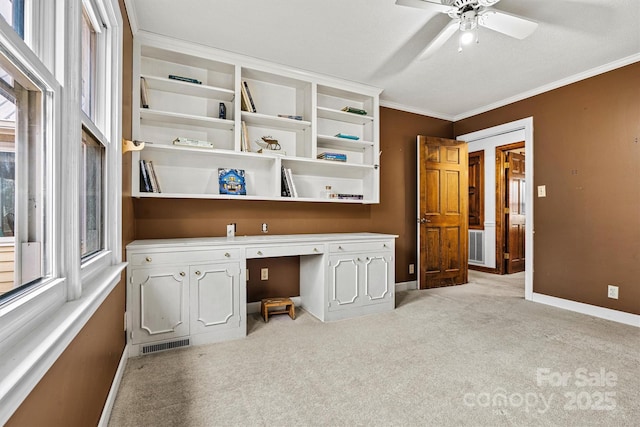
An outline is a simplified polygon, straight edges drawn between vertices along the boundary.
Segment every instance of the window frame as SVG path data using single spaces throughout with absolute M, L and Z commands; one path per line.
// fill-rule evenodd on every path
M 121 237 L 121 190 L 122 60 L 122 18 L 118 0 L 26 0 L 30 5 L 29 14 L 32 26 L 25 25 L 25 42 L 4 20 L 0 20 L 0 50 L 11 58 L 48 90 L 43 95 L 45 138 L 51 138 L 46 180 L 52 184 L 51 199 L 47 213 L 47 238 L 51 248 L 51 278 L 30 289 L 19 297 L 0 302 L 0 356 L 4 363 L 0 367 L 0 425 L 5 423 L 55 362 L 119 282 L 126 263 L 122 262 Z M 79 187 L 81 144 L 81 130 L 83 125 L 98 133 L 105 147 L 104 198 L 104 250 L 84 262 L 80 260 Z M 99 97 L 102 107 L 97 123 L 88 123 L 81 113 L 80 94 L 80 31 L 83 1 L 90 1 L 105 21 L 104 35 L 105 81 L 108 87 Z M 35 32 L 27 38 L 31 27 Z M 46 20 L 47 25 L 37 26 Z

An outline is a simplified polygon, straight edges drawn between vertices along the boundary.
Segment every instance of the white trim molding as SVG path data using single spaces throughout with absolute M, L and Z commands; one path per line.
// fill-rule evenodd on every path
M 506 134 L 517 131 L 523 131 L 525 144 L 525 169 L 527 172 L 525 193 L 526 197 L 525 213 L 527 224 L 532 224 L 526 227 L 525 244 L 525 300 L 531 300 L 533 293 L 533 282 L 534 228 L 534 212 L 533 207 L 534 203 L 534 154 L 533 117 L 529 117 L 467 134 L 458 136 L 457 139 L 470 143 L 484 139 Z
M 384 100 L 382 95 L 380 101 L 381 106 L 449 121 L 455 122 L 499 108 L 509 104 L 529 98 L 564 86 L 611 71 L 634 63 L 640 61 L 640 52 L 585 71 L 567 77 L 498 101 L 464 112 L 457 114 L 451 114 L 421 109 L 415 107 Z
M 122 353 L 121 358 L 108 395 L 97 427 L 107 427 L 110 419 L 111 414 L 116 398 L 120 383 L 123 377 L 129 356 L 129 346 L 127 343 Z
M 560 298 L 538 293 L 533 293 L 531 301 L 559 308 L 612 321 L 640 328 L 640 315 L 633 314 L 597 306 Z
M 413 290 L 417 290 L 418 288 L 418 284 L 417 280 L 413 280 L 415 281 L 399 282 L 395 284 L 395 288 L 396 292 L 400 291 Z

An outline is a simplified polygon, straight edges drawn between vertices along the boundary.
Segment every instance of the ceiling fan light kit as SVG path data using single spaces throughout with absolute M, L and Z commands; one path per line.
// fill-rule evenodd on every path
M 492 8 L 496 4 L 501 0 L 396 0 L 396 4 L 410 7 L 434 10 L 448 15 L 452 20 L 425 48 L 421 55 L 421 60 L 429 57 L 447 41 L 457 31 L 461 32 L 459 39 L 458 51 L 462 52 L 462 46 L 469 44 L 473 41 L 479 42 L 477 29 L 481 26 L 517 39 L 524 39 L 533 33 L 538 26 L 536 22 Z

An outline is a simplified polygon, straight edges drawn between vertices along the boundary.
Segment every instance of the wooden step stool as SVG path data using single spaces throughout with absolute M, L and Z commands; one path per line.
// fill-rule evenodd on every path
M 265 322 L 268 322 L 268 318 L 269 314 L 287 314 L 292 318 L 290 319 L 295 319 L 295 307 L 293 301 L 289 298 L 270 298 L 266 299 L 261 299 L 261 313 L 263 318 Z M 274 307 L 285 307 L 280 310 L 269 311 L 269 309 Z

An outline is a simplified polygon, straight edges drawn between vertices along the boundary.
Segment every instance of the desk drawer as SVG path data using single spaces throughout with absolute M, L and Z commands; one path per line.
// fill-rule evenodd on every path
M 322 254 L 324 251 L 324 245 L 320 244 L 314 245 L 295 245 L 273 246 L 269 246 L 249 247 L 246 251 L 246 258 L 258 258 L 275 257 L 286 256 L 307 255 Z
M 361 252 L 377 251 L 381 251 L 391 250 L 393 247 L 393 242 L 389 241 L 374 241 L 370 242 L 344 243 L 331 243 L 329 251 L 332 253 Z
M 129 258 L 129 262 L 132 266 L 159 265 L 164 265 L 182 263 L 205 262 L 234 259 L 240 258 L 240 249 L 232 249 L 230 250 L 199 251 L 153 252 L 132 254 Z

